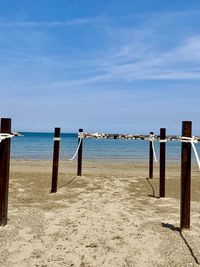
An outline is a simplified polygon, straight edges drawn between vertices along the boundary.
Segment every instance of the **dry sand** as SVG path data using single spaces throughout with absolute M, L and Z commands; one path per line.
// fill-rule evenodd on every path
M 198 266 L 200 261 L 200 175 L 194 166 L 192 176 L 191 230 L 180 234 L 178 229 L 180 218 L 180 203 L 179 199 L 180 183 L 180 166 L 176 164 L 167 165 L 167 178 L 166 199 L 158 199 L 158 169 L 155 170 L 155 176 L 151 181 L 146 180 L 149 166 L 145 163 L 123 162 L 104 162 L 96 161 L 84 162 L 83 177 L 75 177 L 76 167 L 74 163 L 61 162 L 59 173 L 59 186 L 57 194 L 50 194 L 51 174 L 51 161 L 12 161 L 10 177 L 9 210 L 9 220 L 6 226 L 0 228 L 0 266 L 17 266 L 21 267 L 26 266 L 72 266 L 88 267 L 99 266 L 129 266 L 133 267 L 160 266 L 166 267 L 171 266 Z

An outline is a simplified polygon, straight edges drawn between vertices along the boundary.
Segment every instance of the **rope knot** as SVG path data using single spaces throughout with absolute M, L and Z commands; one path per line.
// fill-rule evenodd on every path
M 0 133 L 0 144 L 3 140 L 8 139 L 14 137 L 14 134 L 2 133 Z
M 196 159 L 199 169 L 200 171 L 200 160 L 198 155 L 197 150 L 195 146 L 196 143 L 198 143 L 198 141 L 195 136 L 190 137 L 180 136 L 179 139 L 181 142 L 186 143 L 190 143 L 193 149 Z

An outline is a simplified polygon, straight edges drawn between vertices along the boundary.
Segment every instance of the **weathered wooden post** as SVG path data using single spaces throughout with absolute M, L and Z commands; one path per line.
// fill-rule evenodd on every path
M 82 174 L 82 156 L 83 142 L 83 138 L 82 140 L 79 136 L 78 141 L 78 145 L 80 141 L 81 142 L 79 148 L 78 153 L 78 157 L 77 172 L 77 176 L 81 176 Z M 83 129 L 79 129 L 79 133 L 83 132 Z
M 191 191 L 191 143 L 187 142 L 182 142 L 181 149 L 181 207 L 180 226 L 181 230 L 184 229 L 189 229 L 190 227 L 190 211 Z M 182 124 L 182 137 L 192 137 L 192 122 L 190 121 L 183 121 Z
M 153 178 L 153 145 L 151 140 L 149 143 L 149 178 Z M 154 133 L 155 132 L 150 132 L 150 136 L 152 135 L 153 137 Z
M 10 158 L 10 138 L 5 138 L 0 144 L 0 225 L 3 226 L 7 224 L 8 204 L 8 200 L 9 180 Z M 1 133 L 4 133 L 11 134 L 11 119 L 9 118 L 2 118 L 1 121 Z
M 160 131 L 160 197 L 164 198 L 165 196 L 165 176 L 166 160 L 166 130 L 165 128 L 161 128 Z M 163 142 L 161 141 L 164 140 Z
M 55 128 L 54 139 L 54 144 L 53 161 L 52 174 L 52 178 L 51 193 L 56 193 L 57 191 L 57 186 L 58 174 L 59 158 L 60 141 L 60 128 Z

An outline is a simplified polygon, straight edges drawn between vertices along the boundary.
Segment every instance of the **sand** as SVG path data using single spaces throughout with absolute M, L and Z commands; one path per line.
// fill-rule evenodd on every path
M 179 193 L 180 189 L 180 164 L 167 164 L 167 178 L 166 199 L 158 198 L 158 168 L 155 169 L 154 179 L 147 180 L 148 166 L 146 162 L 123 162 L 83 161 L 83 177 L 76 177 L 76 163 L 61 162 L 59 172 L 59 186 L 57 194 L 50 194 L 51 180 L 51 161 L 11 161 L 8 224 L 4 227 L 0 227 L 0 266 L 21 266 L 65 266 L 69 267 L 120 266 L 142 267 L 153 266 L 198 266 L 200 261 L 200 175 L 194 166 L 192 174 L 191 230 L 179 233 L 180 209 Z

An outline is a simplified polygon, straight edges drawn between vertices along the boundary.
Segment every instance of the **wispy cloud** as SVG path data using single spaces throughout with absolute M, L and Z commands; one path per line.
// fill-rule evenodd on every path
M 158 52 L 150 46 L 135 44 L 135 46 L 129 45 L 127 44 L 121 47 L 118 52 L 114 51 L 101 58 L 81 59 L 82 60 L 77 59 L 73 61 L 67 61 L 66 56 L 63 59 L 55 57 L 36 56 L 33 58 L 25 54 L 16 55 L 16 60 L 12 59 L 16 64 L 20 62 L 17 56 L 20 56 L 22 61 L 21 64 L 34 64 L 36 67 L 33 72 L 41 71 L 42 68 L 45 72 L 53 74 L 55 69 L 67 73 L 68 77 L 66 78 L 63 74 L 60 80 L 56 75 L 53 80 L 44 82 L 37 83 L 32 80 L 28 81 L 24 76 L 22 87 L 26 89 L 26 91 L 45 92 L 50 92 L 57 91 L 61 92 L 80 91 L 85 92 L 89 90 L 100 91 L 111 88 L 123 88 L 124 91 L 128 84 L 129 85 L 137 81 L 144 81 L 148 80 L 154 81 L 158 80 L 175 81 L 196 81 L 200 80 L 200 66 L 199 62 L 200 40 L 200 36 L 191 36 L 181 41 L 181 42 L 178 46 L 171 49 L 167 49 L 163 52 Z M 137 46 L 136 54 L 133 52 Z M 34 84 L 34 87 L 29 85 Z
M 3 22 L 0 22 L 0 27 L 54 27 L 67 26 L 71 26 L 87 24 L 95 21 L 97 19 L 93 18 L 78 18 L 76 19 L 60 21 L 22 21 Z
M 199 62 L 200 56 L 200 36 L 191 36 L 191 37 L 184 39 L 178 46 L 171 49 L 167 49 L 163 52 L 158 52 L 149 47 L 142 46 L 138 49 L 136 54 L 133 53 L 133 47 L 128 45 L 121 48 L 118 53 L 110 54 L 109 56 L 94 60 L 88 60 L 81 62 L 75 62 L 84 69 L 91 69 L 93 70 L 87 78 L 65 81 L 67 82 L 55 83 L 61 85 L 61 87 L 68 86 L 88 86 L 101 83 L 133 82 L 137 80 L 200 80 L 200 66 Z
M 115 122 L 118 127 L 125 120 L 130 127 L 133 114 L 139 114 L 134 118 L 137 123 L 152 127 L 153 121 L 159 125 L 164 119 L 168 121 L 171 128 L 172 119 L 192 118 L 199 117 L 193 113 L 198 110 L 200 71 L 200 32 L 195 23 L 190 25 L 190 21 L 196 16 L 195 22 L 200 19 L 197 13 L 174 13 L 166 14 L 158 13 L 152 14 L 142 14 L 139 19 L 133 14 L 123 18 L 110 16 L 89 18 L 79 18 L 70 20 L 40 21 L 0 21 L 0 39 L 1 45 L 0 52 L 1 110 L 12 112 L 12 116 L 21 118 L 24 125 L 24 113 L 27 117 L 27 121 L 46 121 L 52 126 L 52 118 L 57 124 L 62 117 L 63 125 L 67 124 L 76 127 L 75 123 L 88 125 L 92 123 L 95 128 L 106 123 L 108 128 Z M 159 110 L 153 117 L 149 110 Z M 76 27 L 76 25 L 83 25 L 83 27 Z M 56 110 L 51 109 L 56 105 Z M 177 121 L 173 124 L 177 126 Z
M 9 53 L 0 53 L 6 58 L 10 53 L 10 62 L 18 67 L 19 62 L 23 69 L 23 64 L 29 66 L 33 66 L 33 73 L 35 73 L 49 70 L 49 76 L 56 71 L 64 74 L 60 75 L 54 75 L 54 81 L 47 82 L 42 83 L 43 88 L 59 88 L 62 90 L 72 88 L 83 88 L 84 91 L 91 87 L 98 88 L 105 84 L 107 89 L 111 83 L 116 85 L 120 83 L 122 87 L 135 81 L 156 80 L 166 80 L 170 81 L 177 80 L 200 80 L 200 66 L 199 62 L 200 56 L 200 33 L 187 31 L 185 35 L 180 34 L 176 31 L 171 30 L 165 34 L 161 32 L 157 24 L 161 22 L 167 29 L 167 14 L 161 14 L 156 16 L 153 13 L 153 18 L 147 19 L 137 27 L 133 25 L 121 26 L 108 19 L 100 20 L 104 23 L 95 28 L 95 31 L 101 31 L 102 37 L 107 45 L 106 49 L 100 51 L 101 47 L 98 47 L 97 52 L 92 54 L 89 49 L 84 54 L 79 46 L 72 56 L 68 53 L 60 55 L 47 55 L 40 53 L 17 53 L 17 51 Z M 29 26 L 40 27 L 38 26 L 51 27 L 84 24 L 98 21 L 98 18 L 90 18 L 86 19 L 77 19 L 66 21 L 36 22 L 28 22 L 0 23 L 0 26 L 9 26 L 24 27 Z M 185 18 L 185 13 L 170 14 L 170 19 L 176 21 Z M 165 45 L 162 38 L 167 41 L 167 33 L 171 39 L 173 34 L 177 34 L 177 41 L 172 44 L 169 40 L 169 44 Z M 41 43 L 40 39 L 37 43 Z
M 88 81 L 90 82 L 99 81 L 97 82 L 106 81 L 125 81 L 130 82 L 136 80 L 142 80 L 149 79 L 158 80 L 162 79 L 171 80 L 175 79 L 180 80 L 200 79 L 200 66 L 199 62 L 200 56 L 200 35 L 195 35 L 184 38 L 177 46 L 170 48 L 165 48 L 165 51 L 158 51 L 152 46 L 146 46 L 138 41 L 134 45 L 130 44 L 125 44 L 117 54 L 110 55 L 110 57 L 99 60 L 96 61 L 96 68 L 104 74 L 94 76 Z

